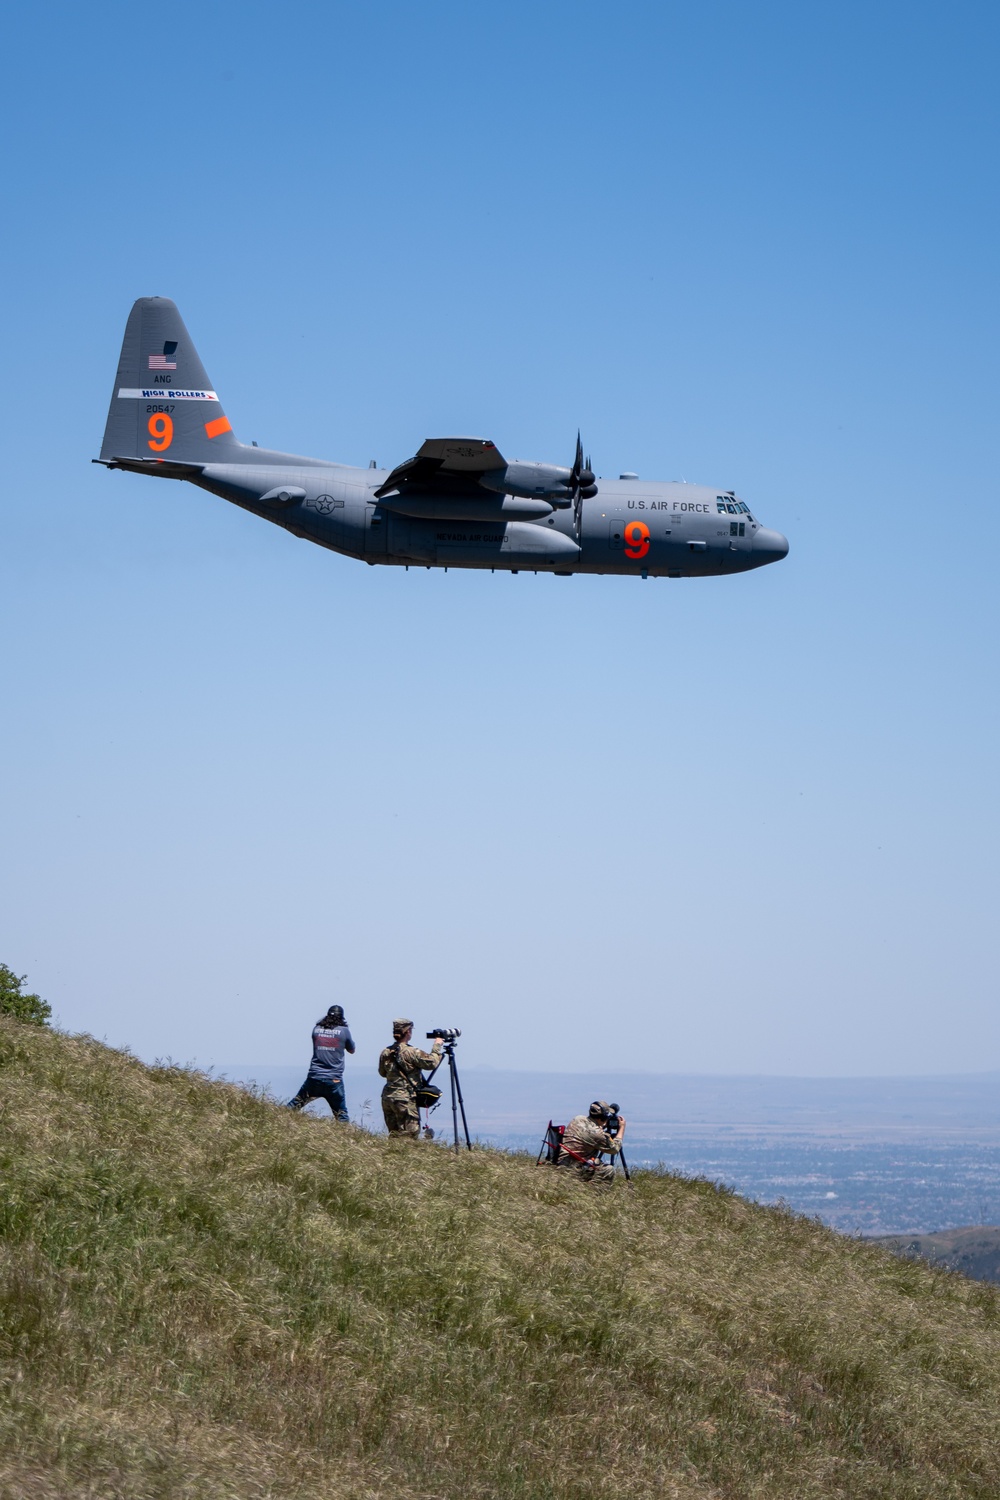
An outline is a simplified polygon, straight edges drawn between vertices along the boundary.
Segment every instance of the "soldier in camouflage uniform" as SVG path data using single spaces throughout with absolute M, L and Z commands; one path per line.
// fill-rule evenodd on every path
M 565 1129 L 557 1166 L 573 1172 L 582 1180 L 588 1182 L 611 1183 L 614 1179 L 614 1166 L 597 1160 L 601 1153 L 616 1154 L 620 1152 L 625 1131 L 625 1120 L 621 1116 L 619 1134 L 613 1138 L 603 1126 L 612 1112 L 610 1105 L 604 1101 L 593 1101 L 587 1116 L 581 1115 L 572 1119 Z
M 416 1100 L 422 1069 L 437 1067 L 441 1059 L 442 1040 L 436 1038 L 430 1054 L 409 1044 L 413 1027 L 412 1021 L 401 1017 L 392 1023 L 394 1043 L 381 1051 L 378 1067 L 379 1074 L 386 1079 L 382 1094 L 382 1108 L 387 1129 L 390 1134 L 400 1134 L 416 1138 L 419 1133 L 419 1116 Z

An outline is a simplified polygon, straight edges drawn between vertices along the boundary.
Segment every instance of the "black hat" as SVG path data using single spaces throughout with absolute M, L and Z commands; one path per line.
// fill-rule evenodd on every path
M 345 1024 L 344 1010 L 338 1003 L 329 1007 L 327 1014 L 326 1019 L 336 1024 Z

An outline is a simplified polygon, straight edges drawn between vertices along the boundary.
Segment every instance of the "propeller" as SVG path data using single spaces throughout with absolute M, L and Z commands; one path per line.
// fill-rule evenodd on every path
M 581 436 L 578 430 L 574 462 L 571 470 L 570 487 L 574 510 L 574 525 L 578 536 L 580 531 L 582 506 L 583 499 L 592 498 L 598 491 L 589 456 L 584 460 Z

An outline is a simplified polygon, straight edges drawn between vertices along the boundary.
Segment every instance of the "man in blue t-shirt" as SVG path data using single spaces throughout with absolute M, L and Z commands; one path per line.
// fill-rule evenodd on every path
M 312 1031 L 313 1057 L 305 1080 L 295 1097 L 288 1102 L 288 1108 L 299 1110 L 312 1098 L 324 1098 L 328 1103 L 337 1121 L 349 1122 L 344 1085 L 345 1052 L 355 1053 L 355 1046 L 341 1006 L 333 1005 Z

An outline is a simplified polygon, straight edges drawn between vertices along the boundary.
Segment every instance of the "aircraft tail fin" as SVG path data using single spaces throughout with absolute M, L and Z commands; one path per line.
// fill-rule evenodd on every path
M 122 459 L 201 464 L 231 460 L 240 446 L 206 373 L 177 308 L 168 298 L 148 297 L 135 301 L 128 320 L 101 451 L 101 461 Z

